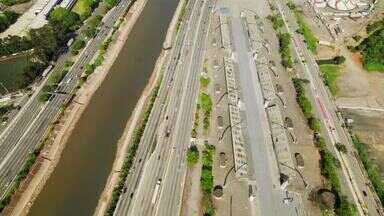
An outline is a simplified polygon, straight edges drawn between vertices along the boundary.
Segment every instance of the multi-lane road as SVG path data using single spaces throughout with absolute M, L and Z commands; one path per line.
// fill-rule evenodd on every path
M 202 67 L 202 59 L 209 20 L 209 13 L 212 6 L 212 1 L 190 0 L 186 7 L 186 12 L 173 48 L 169 57 L 169 61 L 164 72 L 164 77 L 156 100 L 141 142 L 132 170 L 127 179 L 126 184 L 127 190 L 120 198 L 115 215 L 179 215 L 183 185 L 186 169 L 185 156 L 190 140 L 190 136 L 197 97 L 199 72 Z
M 374 191 L 369 186 L 369 180 L 359 164 L 359 159 L 355 158 L 354 149 L 353 144 L 349 135 L 342 127 L 342 119 L 336 114 L 337 109 L 326 88 L 320 76 L 320 72 L 317 64 L 312 54 L 307 48 L 301 37 L 296 31 L 298 27 L 296 22 L 292 13 L 284 2 L 277 0 L 277 7 L 283 19 L 286 28 L 292 37 L 292 42 L 296 57 L 299 59 L 299 63 L 306 79 L 310 80 L 310 94 L 315 105 L 316 110 L 321 121 L 324 126 L 324 134 L 327 140 L 330 144 L 330 150 L 335 154 L 341 165 L 342 179 L 348 194 L 355 204 L 357 208 L 359 215 L 384 215 L 382 207 Z M 348 150 L 348 154 L 340 153 L 335 146 L 336 142 L 345 144 Z
M 0 194 L 2 198 L 12 184 L 17 174 L 20 170 L 27 159 L 27 155 L 37 147 L 43 140 L 51 124 L 58 118 L 61 107 L 68 102 L 72 94 L 75 93 L 76 87 L 80 77 L 83 72 L 83 66 L 91 62 L 98 49 L 100 44 L 104 41 L 112 29 L 113 25 L 119 18 L 130 6 L 134 2 L 131 0 L 120 1 L 117 6 L 110 10 L 104 18 L 97 34 L 88 44 L 70 70 L 63 79 L 58 87 L 55 91 L 66 94 L 53 94 L 47 103 L 41 104 L 38 98 L 41 88 L 35 91 L 29 102 L 26 103 L 20 112 L 3 132 L 0 136 Z M 65 56 L 59 59 L 57 64 L 53 70 L 60 71 L 64 69 Z

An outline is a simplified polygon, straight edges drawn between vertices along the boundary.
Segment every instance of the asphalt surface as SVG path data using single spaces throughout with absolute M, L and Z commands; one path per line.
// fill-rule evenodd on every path
M 186 149 L 189 144 L 192 125 L 192 120 L 196 104 L 198 88 L 198 77 L 202 64 L 202 55 L 208 21 L 208 5 L 213 4 L 197 0 L 190 0 L 187 5 L 184 19 L 171 52 L 162 83 L 147 125 L 142 138 L 132 171 L 128 176 L 126 183 L 127 190 L 120 198 L 115 215 L 179 215 L 184 178 L 186 169 L 185 158 Z M 160 182 L 159 189 L 155 193 L 155 187 Z
M 283 2 L 277 1 L 278 9 L 282 15 L 286 28 L 292 37 L 292 43 L 294 47 L 295 53 L 298 58 L 306 78 L 310 81 L 310 95 L 312 99 L 319 117 L 325 129 L 323 131 L 330 149 L 341 163 L 341 170 L 342 182 L 345 186 L 347 194 L 356 205 L 359 215 L 384 215 L 382 207 L 374 191 L 369 187 L 370 183 L 358 159 L 356 159 L 354 154 L 355 150 L 348 132 L 342 127 L 343 121 L 336 113 L 337 109 L 320 76 L 320 72 L 317 64 L 312 54 L 307 48 L 301 36 L 295 31 L 298 27 L 292 14 L 288 7 Z M 345 144 L 348 151 L 347 155 L 336 150 L 335 144 L 339 142 Z M 368 195 L 363 195 L 364 190 Z
M 91 40 L 80 55 L 70 70 L 63 79 L 55 91 L 67 94 L 53 94 L 48 102 L 42 105 L 38 98 L 41 87 L 37 90 L 26 105 L 22 109 L 18 115 L 3 132 L 0 136 L 0 183 L 1 197 L 3 197 L 12 184 L 11 184 L 27 159 L 27 155 L 35 149 L 42 141 L 47 133 L 50 126 L 58 117 L 60 112 L 60 108 L 69 101 L 71 95 L 75 93 L 76 87 L 80 77 L 83 72 L 83 66 L 89 63 L 97 52 L 99 45 L 106 39 L 114 24 L 123 13 L 128 9 L 132 2 L 131 0 L 126 1 L 120 1 L 117 6 L 110 10 L 106 16 L 104 16 L 103 23 L 94 39 Z M 58 62 L 53 70 L 61 71 L 64 67 L 65 54 Z
M 246 122 L 245 130 L 247 131 L 250 154 L 251 157 L 249 161 L 251 170 L 253 169 L 250 179 L 255 181 L 258 191 L 258 205 L 262 215 L 295 215 L 295 206 L 291 204 L 284 204 L 282 199 L 286 198 L 285 191 L 280 189 L 279 176 L 279 172 L 277 164 L 271 144 L 269 131 L 268 118 L 264 109 L 264 104 L 262 90 L 258 76 L 257 68 L 253 59 L 253 53 L 248 39 L 245 21 L 241 18 L 239 8 L 234 5 L 232 8 L 230 27 L 231 26 L 233 52 L 235 65 L 235 69 L 240 85 L 242 95 L 241 100 L 244 104 L 244 109 Z

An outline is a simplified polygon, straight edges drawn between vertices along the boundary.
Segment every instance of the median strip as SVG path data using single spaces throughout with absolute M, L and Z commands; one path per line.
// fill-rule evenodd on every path
M 135 130 L 132 141 L 132 144 L 128 151 L 126 158 L 120 171 L 119 180 L 116 187 L 114 187 L 111 200 L 108 206 L 109 206 L 105 214 L 107 216 L 112 216 L 116 208 L 118 201 L 123 190 L 124 184 L 134 159 L 143 134 L 151 112 L 156 98 L 159 90 L 160 84 L 158 84 L 154 89 L 148 105 L 143 115 L 143 119 L 139 126 Z

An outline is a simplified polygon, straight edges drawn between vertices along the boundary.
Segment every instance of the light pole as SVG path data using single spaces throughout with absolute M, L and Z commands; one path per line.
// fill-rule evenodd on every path
M 229 170 L 226 175 L 224 179 L 223 185 L 223 189 L 225 187 L 227 180 L 228 177 L 231 172 L 231 171 L 235 169 L 235 163 Z M 246 163 L 248 162 L 246 162 L 242 164 L 237 168 L 239 169 L 248 164 Z
M 220 143 L 223 138 L 226 131 L 230 128 L 232 128 L 232 126 L 230 123 L 223 131 L 220 137 L 219 136 L 219 141 Z M 237 126 L 237 125 L 242 123 L 242 120 L 240 120 L 240 121 L 234 124 L 233 125 L 233 126 Z
M 291 138 L 293 143 L 296 143 L 297 141 L 295 137 L 287 127 L 283 125 L 273 121 L 271 121 L 271 123 L 277 125 L 281 127 L 287 131 L 288 131 L 289 134 Z
M 294 168 L 284 163 L 280 162 L 279 162 L 280 164 L 292 170 L 293 170 L 298 173 L 303 182 L 305 188 L 307 188 L 308 184 L 305 179 L 303 175 L 301 173 L 296 167 Z

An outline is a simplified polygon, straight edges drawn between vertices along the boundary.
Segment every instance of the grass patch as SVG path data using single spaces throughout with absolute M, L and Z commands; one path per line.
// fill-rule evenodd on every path
M 204 93 L 201 93 L 200 96 L 199 103 L 204 113 L 203 126 L 205 130 L 208 130 L 210 126 L 210 122 L 212 107 L 212 102 L 211 98 L 208 94 Z
M 28 62 L 28 56 L 22 56 L 14 58 L 3 61 L 0 62 L 0 78 L 1 84 L 0 89 L 0 93 L 5 94 L 8 92 L 4 89 L 6 88 L 10 91 L 18 90 L 19 89 L 25 87 L 26 80 L 24 74 L 24 68 L 27 66 Z
M 324 82 L 328 87 L 332 95 L 336 95 L 338 91 L 337 80 L 340 75 L 340 66 L 336 65 L 328 64 L 322 64 L 324 65 L 319 65 L 320 71 L 321 71 Z
M 210 81 L 211 81 L 209 77 L 201 76 L 200 79 L 200 83 L 201 87 L 205 88 L 209 85 Z
M 211 97 L 207 94 L 205 93 L 201 93 L 200 96 L 200 105 L 204 112 L 211 112 L 212 108 L 212 102 Z

